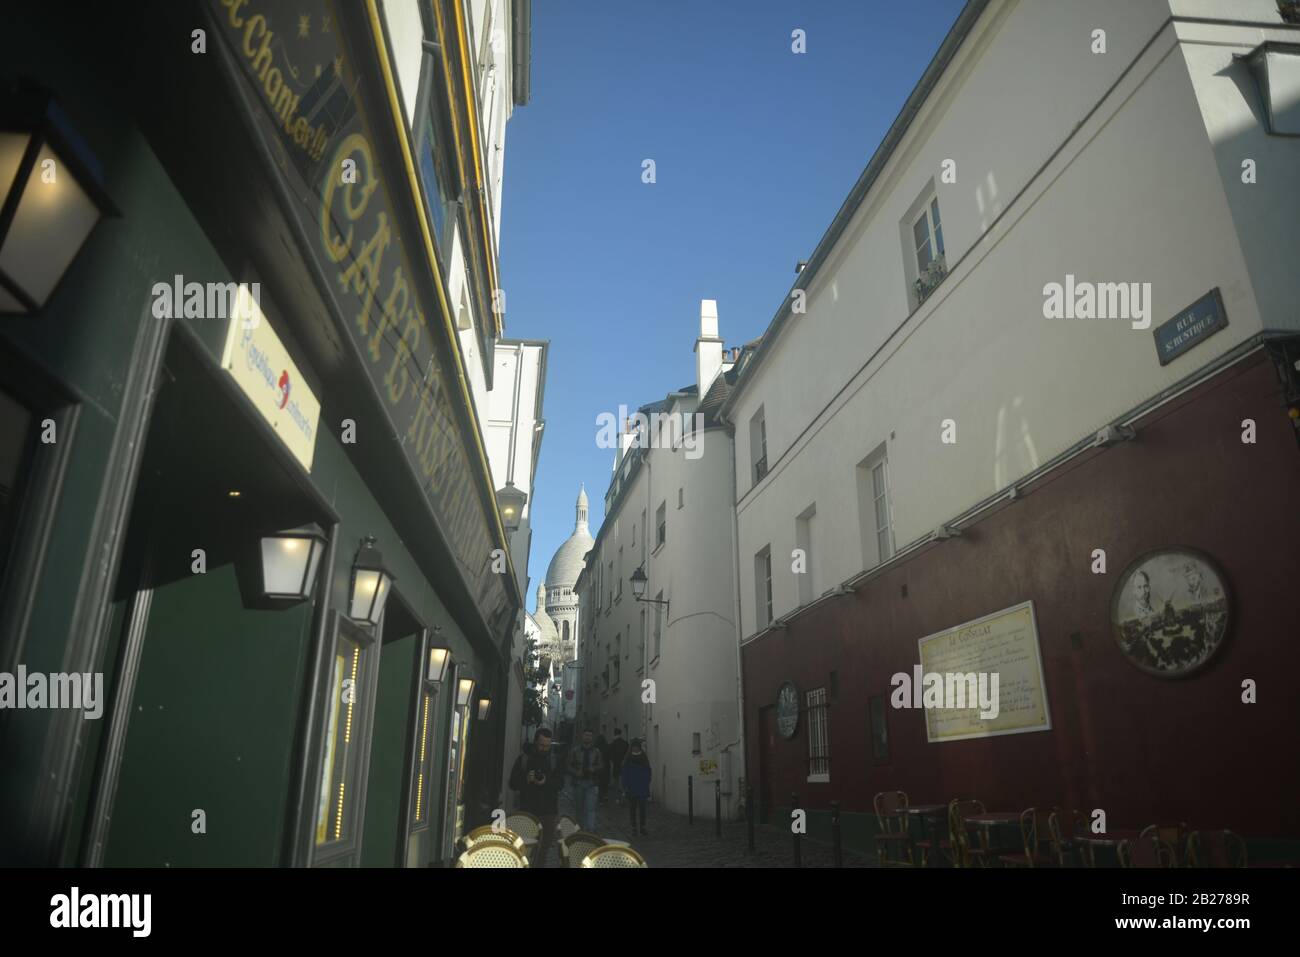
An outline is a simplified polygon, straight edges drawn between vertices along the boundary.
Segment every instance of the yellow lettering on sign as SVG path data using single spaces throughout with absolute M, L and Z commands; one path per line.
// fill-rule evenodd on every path
M 320 220 L 323 245 L 332 262 L 338 263 L 346 256 L 352 245 L 353 229 L 349 226 L 345 239 L 331 236 L 330 228 L 336 191 L 343 184 L 343 206 L 347 221 L 354 222 L 362 215 L 378 183 L 377 177 L 372 176 L 372 157 L 367 140 L 359 133 L 352 133 L 340 144 L 328 168 L 325 183 Z M 340 173 L 344 159 L 349 157 L 354 153 L 359 153 L 357 182 L 342 184 Z
M 339 274 L 339 281 L 345 292 L 350 286 L 353 292 L 365 295 L 356 319 L 359 331 L 364 335 L 369 330 L 369 316 L 378 284 L 377 276 L 380 271 L 383 255 L 391 239 L 391 232 L 385 211 L 377 215 L 377 229 L 348 268 Z
M 423 315 L 416 309 L 410 309 L 407 314 L 408 318 L 402 333 L 393 362 L 385 379 L 388 386 L 390 399 L 394 404 L 399 403 L 405 392 L 410 377 L 405 366 L 412 358 L 414 350 L 418 348 L 425 322 Z M 398 387 L 396 377 L 400 372 L 400 387 Z
M 380 319 L 374 334 L 367 345 L 373 362 L 379 362 L 383 355 L 380 345 L 384 333 L 405 310 L 409 301 L 409 289 L 400 265 L 393 270 L 392 286 L 389 294 L 384 303 Z M 399 309 L 396 304 L 400 295 L 402 305 Z
M 231 25 L 237 29 L 245 24 L 243 18 L 238 16 L 239 9 L 247 3 L 247 0 L 222 0 L 223 6 L 229 7 L 229 21 Z

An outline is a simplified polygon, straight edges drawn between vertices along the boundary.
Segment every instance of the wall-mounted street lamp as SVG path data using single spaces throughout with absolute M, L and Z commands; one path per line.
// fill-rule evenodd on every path
M 478 719 L 482 721 L 489 717 L 491 710 L 491 700 L 488 698 L 481 698 L 478 702 Z
M 101 217 L 120 215 L 103 188 L 100 166 L 48 92 L 31 86 L 14 84 L 0 93 L 0 314 L 31 314 L 40 311 Z
M 325 549 L 326 537 L 318 525 L 312 523 L 301 527 L 263 536 L 261 542 L 263 592 L 269 599 L 304 600 L 310 597 L 317 575 L 319 564 Z
M 381 552 L 375 547 L 376 537 L 367 536 L 360 547 L 353 565 L 350 599 L 349 618 L 373 626 L 378 624 L 393 582 L 395 578 L 385 565 Z
M 518 529 L 522 520 L 522 511 L 527 500 L 527 495 L 515 486 L 512 481 L 508 481 L 506 485 L 497 491 L 496 495 L 502 519 L 503 526 L 508 533 L 512 533 Z
M 426 674 L 426 681 L 433 684 L 441 685 L 445 679 L 451 662 L 451 654 L 449 648 L 430 648 Z
M 458 683 L 456 706 L 458 708 L 463 708 L 468 706 L 472 698 L 475 683 L 472 678 L 461 678 Z
M 630 577 L 633 596 L 636 601 L 646 603 L 664 605 L 666 615 L 670 604 L 669 600 L 649 599 L 643 597 L 645 593 L 648 579 L 642 566 L 638 566 Z

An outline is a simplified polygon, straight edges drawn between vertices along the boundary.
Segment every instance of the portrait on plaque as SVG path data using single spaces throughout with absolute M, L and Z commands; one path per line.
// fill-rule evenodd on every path
M 1130 564 L 1118 581 L 1112 597 L 1111 618 L 1115 640 L 1129 661 L 1145 672 L 1162 677 L 1178 677 L 1192 673 L 1208 662 L 1225 640 L 1230 618 L 1230 598 L 1225 578 L 1209 556 L 1190 548 L 1176 547 L 1147 553 Z

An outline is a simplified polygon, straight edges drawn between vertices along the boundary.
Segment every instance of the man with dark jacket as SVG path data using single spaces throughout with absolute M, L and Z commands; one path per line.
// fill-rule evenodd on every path
M 622 766 L 621 782 L 629 802 L 630 825 L 633 835 L 638 834 L 638 815 L 639 817 L 639 833 L 646 836 L 646 804 L 649 797 L 652 772 L 648 757 L 642 749 L 640 739 L 633 738 L 631 748 Z
M 584 830 L 594 833 L 597 828 L 599 789 L 599 780 L 603 763 L 600 751 L 595 747 L 592 730 L 583 730 L 580 745 L 569 750 L 567 765 L 573 784 L 575 809 Z
M 519 808 L 538 817 L 542 824 L 542 831 L 534 858 L 534 866 L 545 867 L 551 846 L 554 840 L 558 811 L 558 797 L 562 782 L 562 771 L 551 750 L 552 735 L 548 728 L 538 728 L 532 746 L 526 745 L 511 771 L 509 786 L 520 794 Z

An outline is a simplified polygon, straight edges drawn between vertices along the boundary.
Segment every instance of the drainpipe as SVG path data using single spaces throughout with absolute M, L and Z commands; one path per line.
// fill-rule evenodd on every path
M 734 433 L 734 423 L 722 418 L 728 426 L 727 433 L 730 444 L 732 499 L 733 562 L 735 597 L 735 612 L 737 675 L 738 724 L 740 764 L 740 776 L 748 785 L 747 754 L 745 736 L 745 717 L 743 671 L 741 602 L 739 585 L 740 575 L 738 532 L 738 493 L 736 475 L 736 459 Z M 753 810 L 746 805 L 746 814 L 752 814 Z M 745 796 L 745 791 L 741 790 L 741 801 Z

